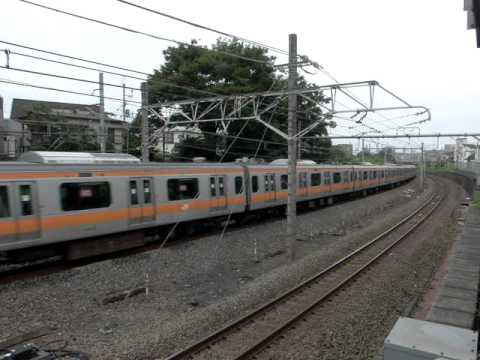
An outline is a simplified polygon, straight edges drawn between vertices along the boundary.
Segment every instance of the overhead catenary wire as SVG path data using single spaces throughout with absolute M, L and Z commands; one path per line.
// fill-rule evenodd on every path
M 14 81 L 13 80 L 0 78 L 0 83 L 4 83 L 13 85 L 36 88 L 46 90 L 77 95 L 99 98 L 100 96 L 98 95 L 86 93 L 70 90 L 61 89 L 59 88 L 49 87 L 22 82 Z M 111 97 L 105 96 L 104 98 L 107 100 L 122 102 L 124 101 L 131 104 L 141 104 L 141 102 L 130 100 L 125 100 L 118 98 Z
M 59 78 L 60 79 L 76 81 L 81 82 L 94 84 L 98 84 L 98 81 L 85 79 L 62 75 L 42 72 L 26 69 L 19 68 L 8 66 L 1 66 L 0 64 L 0 69 L 3 69 L 27 73 L 49 77 Z M 107 86 L 119 88 L 123 88 L 123 85 L 108 83 L 104 83 L 105 86 Z M 128 86 L 125 86 L 125 89 L 137 91 L 141 89 Z
M 98 84 L 98 81 L 80 78 L 73 77 L 62 75 L 42 72 L 31 70 L 4 66 L 0 66 L 0 69 L 4 69 L 28 73 L 35 75 L 39 75 L 43 76 L 56 78 L 75 81 L 81 82 L 85 83 Z M 119 84 L 107 83 L 105 81 L 104 86 L 119 88 L 124 88 L 124 86 Z M 125 86 L 125 89 L 136 91 L 140 91 L 142 89 L 128 86 Z M 185 95 L 175 94 L 171 94 L 181 98 L 188 99 L 191 98 Z M 167 91 L 163 93 L 168 93 Z
M 25 49 L 43 53 L 56 56 L 67 58 L 74 60 L 88 63 L 96 65 L 103 66 L 115 69 L 139 74 L 149 76 L 149 73 L 137 70 L 101 62 L 70 55 L 64 54 L 58 52 L 47 50 L 37 48 L 16 43 L 0 40 L 0 43 Z
M 14 51 L 8 50 L 11 54 L 48 62 L 55 63 L 68 66 L 89 70 L 101 72 L 108 74 L 134 79 L 142 81 L 147 81 L 147 79 L 120 73 L 110 71 L 98 68 L 94 68 L 65 62 L 52 59 L 49 59 L 32 55 L 20 53 Z M 219 94 L 210 91 L 198 89 L 191 87 L 179 85 L 170 82 L 164 81 L 159 81 L 158 83 L 168 87 L 174 88 L 206 95 L 217 95 Z M 9 66 L 5 66 L 6 69 L 19 70 L 11 66 L 11 60 Z M 138 88 L 134 88 L 126 87 L 127 89 L 134 90 L 139 90 Z M 118 87 L 123 87 L 123 85 L 115 85 Z
M 141 9 L 167 18 L 187 24 L 192 26 L 198 28 L 219 34 L 220 35 L 231 38 L 233 40 L 239 40 L 245 43 L 248 43 L 257 47 L 263 48 L 284 55 L 288 55 L 288 51 L 281 49 L 255 41 L 239 36 L 235 35 L 210 27 L 206 26 L 175 16 L 160 11 L 145 7 L 141 5 L 127 1 L 123 0 L 117 0 L 118 2 Z
M 219 53 L 228 56 L 256 63 L 269 64 L 269 62 L 240 55 L 229 52 L 216 49 L 209 49 L 205 47 L 195 45 L 182 41 L 153 34 L 119 25 L 73 13 L 62 10 L 37 3 L 27 0 L 18 0 L 18 1 L 41 8 L 47 10 L 77 18 L 87 21 L 110 27 L 132 33 L 152 38 L 158 40 L 174 43 L 177 45 L 190 47 L 198 49 L 205 51 L 211 51 Z
M 100 72 L 102 72 L 106 74 L 115 75 L 127 78 L 143 81 L 148 80 L 144 77 L 141 77 L 124 74 L 103 69 L 90 67 L 71 63 L 66 62 L 42 57 L 18 52 L 7 49 L 0 49 L 0 51 L 8 51 L 10 55 L 15 55 L 19 56 L 52 63 L 78 68 L 86 70 L 90 70 Z M 11 64 L 11 59 L 10 62 Z

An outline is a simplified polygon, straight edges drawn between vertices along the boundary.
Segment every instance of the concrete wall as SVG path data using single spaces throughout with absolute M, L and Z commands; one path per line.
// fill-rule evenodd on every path
M 433 173 L 433 175 L 439 176 L 450 179 L 454 181 L 464 188 L 467 193 L 468 193 L 470 197 L 473 196 L 473 193 L 478 183 L 476 173 L 466 171 L 458 170 L 453 172 Z

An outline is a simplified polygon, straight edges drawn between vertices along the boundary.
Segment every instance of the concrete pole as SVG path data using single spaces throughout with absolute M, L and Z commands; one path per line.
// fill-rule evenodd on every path
M 362 162 L 366 161 L 365 160 L 365 139 L 362 139 Z
M 297 163 L 300 159 L 301 161 L 301 150 L 302 142 L 300 138 L 298 138 L 297 143 Z M 302 130 L 302 122 L 299 118 L 297 121 L 297 127 L 296 131 L 299 132 Z
M 297 94 L 289 94 L 288 97 L 288 187 L 287 210 L 287 228 L 288 250 L 288 254 L 291 261 L 295 260 L 296 254 L 296 197 L 297 179 L 296 140 L 295 136 L 297 132 L 297 120 L 296 116 L 297 106 Z M 297 38 L 296 34 L 289 34 L 289 67 L 288 90 L 293 90 L 297 88 Z
M 146 82 L 141 84 L 142 105 L 141 118 L 141 150 L 142 162 L 149 162 L 148 136 L 148 113 L 147 109 L 148 103 L 148 86 Z
M 100 152 L 105 154 L 106 150 L 105 125 L 105 112 L 104 89 L 104 76 L 103 72 L 99 72 L 99 92 L 100 100 L 99 113 L 100 127 L 99 131 L 100 141 Z
M 125 124 L 126 120 L 126 91 L 125 82 L 123 82 L 122 87 L 122 119 L 124 122 Z M 126 152 L 128 155 L 129 149 L 129 125 L 127 122 L 126 127 L 127 125 L 125 142 L 126 148 Z
M 422 191 L 424 190 L 425 176 L 425 165 L 424 148 L 424 144 L 422 141 L 421 148 L 421 185 Z
M 123 83 L 122 86 L 122 119 L 125 123 L 126 119 L 126 90 L 125 83 Z

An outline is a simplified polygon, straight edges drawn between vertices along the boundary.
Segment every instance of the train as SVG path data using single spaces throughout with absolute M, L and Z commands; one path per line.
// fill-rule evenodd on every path
M 81 154 L 46 152 L 26 152 L 18 161 L 0 163 L 0 254 L 5 258 L 42 254 L 59 253 L 70 260 L 82 258 L 144 245 L 175 226 L 187 231 L 213 223 L 276 211 L 284 211 L 287 200 L 288 177 L 286 164 L 212 163 L 141 163 L 134 157 L 118 154 Z M 300 162 L 297 167 L 297 201 L 300 206 L 313 207 L 332 202 L 336 197 L 363 194 L 383 188 L 393 187 L 413 179 L 417 173 L 414 165 L 331 165 Z

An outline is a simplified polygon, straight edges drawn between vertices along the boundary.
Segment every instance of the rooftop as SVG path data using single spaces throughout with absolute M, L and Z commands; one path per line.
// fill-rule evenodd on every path
M 25 99 L 13 99 L 10 118 L 20 120 L 27 119 L 32 114 L 37 114 L 44 115 L 48 114 L 73 118 L 90 119 L 88 120 L 99 121 L 98 117 L 100 109 L 98 105 L 94 104 L 90 105 L 86 104 L 81 104 L 67 103 Z M 110 113 L 105 113 L 106 120 L 110 122 L 115 122 L 122 123 L 123 121 L 115 119 L 110 116 L 114 115 Z

